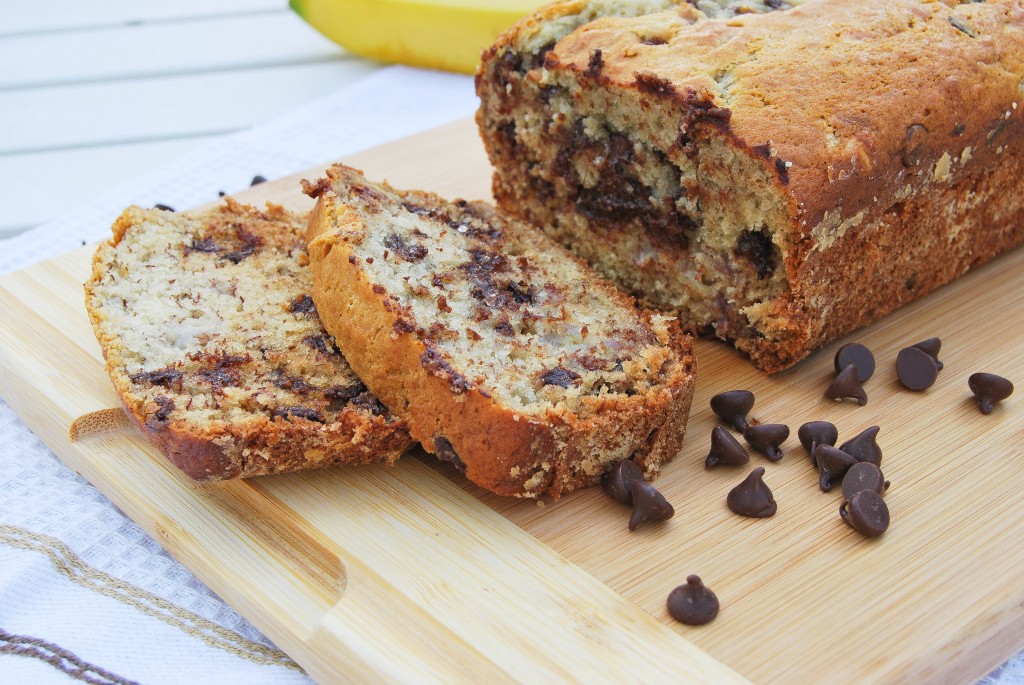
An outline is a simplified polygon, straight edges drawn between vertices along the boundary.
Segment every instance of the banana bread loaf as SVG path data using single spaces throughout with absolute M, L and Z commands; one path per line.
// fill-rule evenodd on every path
M 429 193 L 400 191 L 367 181 L 358 171 L 338 165 L 329 170 L 325 179 L 305 187 L 318 201 L 310 220 L 308 247 L 314 279 L 313 297 L 325 325 L 363 381 L 397 415 L 407 420 L 411 433 L 427 450 L 456 464 L 472 482 L 502 495 L 533 496 L 561 494 L 596 482 L 615 462 L 632 458 L 649 478 L 680 450 L 695 380 L 691 342 L 672 318 L 635 309 L 633 301 L 534 228 L 478 202 L 447 202 Z
M 1024 195 L 1016 190 L 1023 173 L 1024 6 L 1020 1 L 826 0 L 677 1 L 575 0 L 546 7 L 518 24 L 485 53 L 477 78 L 478 121 L 494 170 L 494 192 L 500 206 L 539 225 L 647 305 L 678 313 L 685 327 L 730 341 L 767 372 L 777 372 L 804 358 L 817 347 L 920 297 L 1024 239 Z
M 87 307 L 110 374 L 128 416 L 175 465 L 197 481 L 236 478 L 347 463 L 392 462 L 412 443 L 407 431 L 359 381 L 322 327 L 310 295 L 311 281 L 304 241 L 305 219 L 272 206 L 263 212 L 230 200 L 203 215 L 129 208 L 115 221 L 112 240 L 100 245 L 94 257 L 92 276 L 85 286 Z

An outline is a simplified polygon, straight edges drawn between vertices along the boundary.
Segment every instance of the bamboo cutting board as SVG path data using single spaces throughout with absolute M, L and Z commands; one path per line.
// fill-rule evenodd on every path
M 987 417 L 979 413 L 966 386 L 971 372 L 992 371 L 1024 385 L 1024 251 L 1018 249 L 851 337 L 870 346 L 879 363 L 864 407 L 824 400 L 837 342 L 790 370 L 769 378 L 723 344 L 698 342 L 698 384 L 685 447 L 656 483 L 678 511 L 670 522 L 627 531 L 628 510 L 595 488 L 544 504 L 499 498 L 473 487 L 449 466 L 422 455 L 406 456 L 397 467 L 365 466 L 198 487 L 171 467 L 138 435 L 112 433 L 71 443 L 66 434 L 75 417 L 117 405 L 83 307 L 82 285 L 89 271 L 90 246 L 0 279 L 0 393 L 44 441 L 321 682 L 631 682 L 778 683 L 951 682 L 977 679 L 1024 646 L 1024 404 L 1019 391 Z M 819 492 L 816 472 L 794 436 L 797 426 L 809 420 L 832 420 L 844 440 L 877 423 L 893 524 L 883 537 L 868 541 L 839 521 L 840 494 Z M 489 168 L 471 121 L 464 121 L 351 157 L 370 177 L 470 198 L 489 195 Z M 714 421 L 707 400 L 718 391 L 749 387 L 758 399 L 751 416 L 791 426 L 785 459 L 775 465 L 754 454 L 748 468 L 703 469 Z M 720 617 L 702 629 L 677 625 L 666 615 L 665 597 L 692 572 L 701 576 L 722 600 Z M 921 394 L 902 390 L 894 376 L 897 350 L 930 336 L 942 337 L 945 367 L 933 388 Z M 758 520 L 735 517 L 725 507 L 726 492 L 760 464 L 780 506 L 776 517 Z M 239 197 L 252 201 L 271 199 L 295 208 L 309 207 L 294 177 L 258 186 Z

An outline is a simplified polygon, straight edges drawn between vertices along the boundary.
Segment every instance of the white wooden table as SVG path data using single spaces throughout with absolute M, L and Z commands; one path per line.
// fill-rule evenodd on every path
M 0 2 L 0 238 L 10 236 L 54 218 L 104 191 L 216 137 L 272 118 L 302 102 L 351 83 L 382 66 L 350 55 L 314 31 L 286 7 L 286 0 L 92 0 L 52 0 L 44 3 Z

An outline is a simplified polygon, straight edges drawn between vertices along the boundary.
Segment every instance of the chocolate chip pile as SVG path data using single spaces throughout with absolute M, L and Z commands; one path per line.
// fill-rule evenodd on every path
M 890 513 L 883 496 L 891 486 L 881 470 L 882 450 L 878 443 L 879 426 L 869 426 L 840 444 L 838 427 L 827 421 L 809 421 L 798 427 L 797 438 L 817 471 L 820 490 L 827 493 L 840 486 L 842 495 L 838 510 L 840 520 L 868 539 L 880 536 L 890 527 Z M 782 445 L 790 436 L 790 427 L 781 423 L 764 423 L 749 417 L 756 399 L 750 390 L 730 390 L 711 397 L 710 406 L 720 423 L 711 430 L 710 448 L 704 464 L 707 469 L 744 466 L 750 462 L 752 449 L 771 462 L 779 462 L 784 456 Z M 674 516 L 674 509 L 656 489 L 645 481 L 638 466 L 629 460 L 617 464 L 606 476 L 603 489 L 616 500 L 634 507 L 628 524 L 631 531 L 648 522 L 663 521 Z M 836 373 L 824 396 L 839 401 L 850 399 L 864 406 L 868 400 L 863 386 L 876 372 L 876 361 L 871 351 L 861 343 L 848 343 L 838 350 L 833 361 Z M 904 388 L 918 393 L 931 387 L 944 366 L 938 358 L 942 341 L 935 336 L 900 350 L 895 363 L 896 377 Z M 719 610 L 719 599 L 694 574 L 668 595 L 667 610 L 674 619 L 688 625 L 702 625 L 716 618 Z M 764 478 L 767 469 L 759 465 L 726 494 L 726 506 L 737 515 L 750 518 L 769 518 L 778 511 L 778 504 Z M 998 403 L 1013 394 L 1013 383 L 992 373 L 974 373 L 967 382 L 983 414 L 990 414 Z M 746 448 L 729 430 L 742 434 Z

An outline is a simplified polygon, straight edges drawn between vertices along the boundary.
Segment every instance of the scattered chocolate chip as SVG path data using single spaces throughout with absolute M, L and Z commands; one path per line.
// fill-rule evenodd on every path
M 847 365 L 852 364 L 857 368 L 860 383 L 866 382 L 873 374 L 875 369 L 875 360 L 873 355 L 867 347 L 859 343 L 848 343 L 840 348 L 835 355 L 834 362 L 835 369 L 837 373 L 841 372 Z
M 854 457 L 839 449 L 828 445 L 818 445 L 815 449 L 815 459 L 820 472 L 819 484 L 822 491 L 827 492 L 840 484 L 848 471 L 857 461 Z
M 861 490 L 853 495 L 851 499 L 842 503 L 839 512 L 842 519 L 849 525 L 859 532 L 867 537 L 877 537 L 886 531 L 890 523 L 890 516 L 888 508 L 880 494 L 871 490 Z
M 889 486 L 889 481 L 885 480 L 883 474 L 877 466 L 868 462 L 860 462 L 851 466 L 844 477 L 842 483 L 843 498 L 848 501 L 858 492 L 869 489 L 881 495 Z
M 907 347 L 899 352 L 896 362 L 897 375 L 904 388 L 915 391 L 922 391 L 932 386 L 936 380 L 938 369 L 936 361 L 931 355 L 916 347 Z
M 555 385 L 563 388 L 567 388 L 581 378 L 578 374 L 570 370 L 561 367 L 557 367 L 548 371 L 541 375 L 540 379 L 543 385 Z
M 941 340 L 937 337 L 933 337 L 915 344 L 912 347 L 919 349 L 926 353 L 934 359 L 938 371 L 943 370 L 943 363 L 938 359 L 938 355 L 941 348 Z
M 859 373 L 856 367 L 851 364 L 847 366 L 838 374 L 825 392 L 825 397 L 832 400 L 853 399 L 857 400 L 858 404 L 862 406 L 867 403 L 867 397 L 859 379 Z
M 603 482 L 604 491 L 616 501 L 628 505 L 632 505 L 632 486 L 634 482 L 643 480 L 643 475 L 639 466 L 631 460 L 627 459 L 615 464 L 606 475 Z
M 669 519 L 674 515 L 674 508 L 656 488 L 641 479 L 633 481 L 631 491 L 632 495 L 633 509 L 628 525 L 629 531 L 634 531 L 641 525 L 648 522 L 657 522 Z
M 743 481 L 729 492 L 727 498 L 727 505 L 731 511 L 742 516 L 758 518 L 770 517 L 776 513 L 777 505 L 770 490 L 763 480 L 764 467 L 757 467 Z
M 258 174 L 253 177 L 251 181 L 250 186 L 255 186 L 262 183 L 266 182 L 268 180 L 263 176 Z
M 670 616 L 676 620 L 687 625 L 703 625 L 708 623 L 716 617 L 720 608 L 719 600 L 713 592 L 705 586 L 697 575 L 689 575 L 685 585 L 680 585 L 670 592 L 667 601 L 667 609 Z
M 728 432 L 720 426 L 716 425 L 712 430 L 710 452 L 705 461 L 705 468 L 711 468 L 721 465 L 743 465 L 749 461 L 749 455 L 742 445 Z
M 816 445 L 821 444 L 834 446 L 838 440 L 838 431 L 834 424 L 826 421 L 813 421 L 801 425 L 798 430 L 798 438 L 814 465 L 817 466 L 814 454 Z
M 222 190 L 219 190 L 218 193 L 218 197 L 222 197 L 226 196 L 226 192 Z
M 751 392 L 746 390 L 734 390 L 717 394 L 709 400 L 712 411 L 727 424 L 741 432 L 748 428 L 747 415 L 754 405 L 755 398 Z
M 853 438 L 840 445 L 839 449 L 851 456 L 859 462 L 868 462 L 880 467 L 882 452 L 876 440 L 878 434 L 880 430 L 879 426 L 871 426 L 863 431 Z
M 761 424 L 747 427 L 743 434 L 748 443 L 751 447 L 764 455 L 771 461 L 776 462 L 782 459 L 784 455 L 779 446 L 790 436 L 790 428 L 783 424 Z
M 969 388 L 976 397 L 980 411 L 984 414 L 989 414 L 993 411 L 995 403 L 1004 400 L 1012 394 L 1014 388 L 1012 383 L 1007 379 L 997 375 L 989 373 L 980 372 L 971 375 L 968 380 Z
M 162 203 L 158 203 L 154 205 L 154 209 L 171 212 L 176 211 L 170 206 Z

